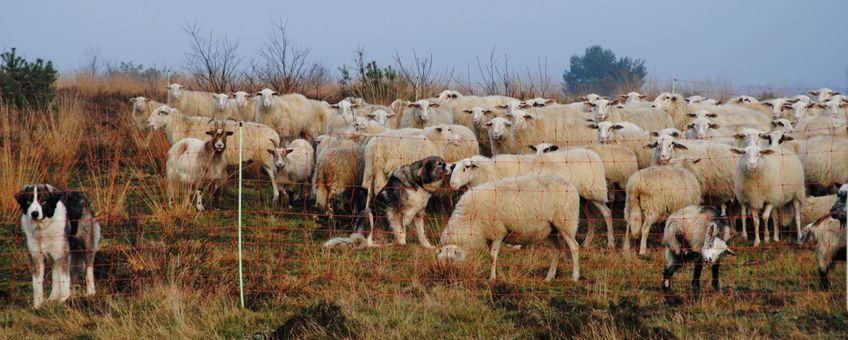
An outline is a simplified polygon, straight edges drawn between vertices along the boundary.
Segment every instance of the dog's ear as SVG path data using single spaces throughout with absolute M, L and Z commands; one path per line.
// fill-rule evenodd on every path
M 64 196 L 62 192 L 61 192 L 55 188 L 49 185 L 46 185 L 47 191 L 47 195 L 45 198 L 46 203 L 51 207 L 55 207 L 56 205 L 62 198 Z
M 28 201 L 30 200 L 32 195 L 31 193 L 32 189 L 32 185 L 25 185 L 25 186 L 21 188 L 19 192 L 15 193 L 14 197 L 23 210 L 28 205 Z

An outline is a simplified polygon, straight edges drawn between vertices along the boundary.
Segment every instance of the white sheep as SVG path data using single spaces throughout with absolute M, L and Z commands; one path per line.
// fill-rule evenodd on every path
M 422 128 L 430 126 L 434 126 L 444 124 L 453 124 L 454 120 L 452 108 L 448 102 L 439 100 L 421 100 L 408 103 L 401 122 L 401 128 Z
M 781 131 L 785 133 L 790 134 L 794 132 L 794 128 L 792 123 L 790 120 L 783 118 L 772 120 L 771 125 L 771 131 Z
M 802 221 L 802 225 L 806 226 L 817 221 L 822 218 L 829 216 L 831 209 L 837 201 L 837 197 L 836 193 L 831 195 L 823 196 L 807 196 L 804 201 L 801 213 Z M 781 208 L 777 213 L 778 220 L 781 226 L 788 227 L 794 222 L 794 210 L 789 206 Z
M 597 129 L 597 141 L 603 144 L 612 144 L 621 145 L 630 149 L 636 157 L 637 161 L 637 165 L 640 169 L 650 166 L 651 162 L 651 150 L 644 147 L 645 143 L 649 142 L 651 138 L 650 134 L 630 122 L 619 122 L 615 123 L 607 121 L 587 124 L 589 128 Z M 665 131 L 674 135 L 675 131 Z
M 243 162 L 252 161 L 258 163 L 269 176 L 274 194 L 274 202 L 278 199 L 278 190 L 275 179 L 274 158 L 265 151 L 269 140 L 273 141 L 275 145 L 279 145 L 280 137 L 274 130 L 267 126 L 257 123 L 243 122 L 243 137 L 244 141 L 243 152 Z M 188 117 L 178 110 L 164 105 L 153 111 L 148 119 L 148 125 L 153 129 L 163 129 L 171 145 L 186 137 L 203 138 L 210 119 L 203 117 Z M 233 138 L 228 148 L 223 152 L 227 165 L 239 165 L 239 148 L 240 142 L 238 138 Z M 231 120 L 223 121 L 230 131 L 237 131 L 239 123 Z
M 807 139 L 804 143 L 805 151 L 798 154 L 804 169 L 804 177 L 807 184 L 814 187 L 815 191 L 821 191 L 829 188 L 836 183 L 844 183 L 848 177 L 848 139 L 840 137 L 820 136 Z
M 732 233 L 726 216 L 722 216 L 714 207 L 708 206 L 690 205 L 679 210 L 669 216 L 666 222 L 663 234 L 663 242 L 666 261 L 663 273 L 662 289 L 665 293 L 671 290 L 671 277 L 686 261 L 695 261 L 695 268 L 693 274 L 692 287 L 695 294 L 700 293 L 700 278 L 703 265 L 705 261 L 712 266 L 712 286 L 715 292 L 720 292 L 720 258 L 724 255 L 737 255 L 727 245 Z
M 332 109 L 328 103 L 309 99 L 300 94 L 294 93 L 277 96 L 275 91 L 266 88 L 258 92 L 255 98 L 256 104 L 255 121 L 269 126 L 278 132 L 283 139 L 303 138 L 309 141 L 322 134 L 332 114 Z
M 543 173 L 561 177 L 573 183 L 582 197 L 591 203 L 602 215 L 606 224 L 608 233 L 608 247 L 614 247 L 611 210 L 605 205 L 608 201 L 608 190 L 604 166 L 600 156 L 593 151 L 581 148 L 573 148 L 539 155 L 501 155 L 491 158 L 476 156 L 456 162 L 456 166 L 452 170 L 449 184 L 451 188 L 458 189 L 465 185 L 473 187 L 507 177 L 525 175 L 531 173 Z M 588 246 L 591 242 L 592 236 L 591 229 L 583 243 Z
M 232 94 L 233 98 L 228 99 L 227 106 L 224 113 L 224 117 L 230 117 L 236 120 L 250 120 L 255 118 L 255 110 L 256 101 L 250 100 L 248 92 L 243 91 L 237 91 Z
M 625 104 L 634 104 L 646 102 L 644 100 L 647 96 L 639 93 L 639 92 L 632 91 L 620 96 L 621 99 L 625 101 Z
M 208 117 L 214 117 L 216 104 L 215 95 L 209 92 L 197 91 L 192 91 L 177 83 L 166 86 L 167 94 L 167 99 L 166 104 L 183 112 L 190 115 L 198 115 Z
M 147 128 L 147 120 L 153 111 L 163 105 L 163 104 L 153 100 L 148 99 L 142 96 L 131 98 L 129 100 L 132 104 L 132 111 L 131 116 L 136 127 L 141 131 L 145 131 Z
M 783 97 L 779 98 L 775 98 L 765 101 L 761 102 L 761 106 L 762 105 L 771 109 L 772 119 L 776 119 L 783 118 L 784 114 L 784 110 L 786 109 L 785 104 L 790 103 L 791 105 L 791 99 Z
M 579 246 L 576 239 L 579 217 L 579 196 L 574 186 L 562 178 L 550 176 L 530 175 L 531 176 L 510 177 L 482 185 L 468 191 L 461 198 L 451 216 L 441 236 L 441 247 L 438 258 L 441 262 L 458 261 L 464 260 L 468 252 L 485 249 L 491 241 L 490 253 L 492 260 L 489 278 L 495 280 L 499 249 L 503 242 L 522 245 L 544 242 L 556 231 L 560 239 L 569 246 L 573 263 L 572 279 L 576 281 L 580 279 L 579 254 Z M 558 264 L 558 252 L 553 255 L 545 280 L 550 281 L 555 278 Z
M 311 143 L 302 139 L 298 139 L 289 143 L 286 147 L 282 148 L 275 146 L 274 149 L 268 149 L 267 151 L 274 156 L 276 171 L 275 178 L 278 188 L 282 189 L 280 194 L 283 198 L 279 201 L 285 205 L 291 206 L 292 200 L 302 199 L 305 201 L 308 197 L 308 186 L 312 173 L 315 153 Z
M 454 134 L 449 126 L 445 125 L 426 127 L 421 132 L 413 131 L 414 135 L 402 130 L 389 131 L 373 136 L 367 143 L 365 147 L 365 164 L 362 181 L 362 186 L 366 188 L 369 200 L 385 186 L 389 173 L 402 165 L 416 161 L 429 156 L 435 156 L 444 157 L 448 144 L 457 144 L 458 136 Z
M 227 179 L 226 162 L 223 156 L 226 145 L 227 137 L 233 134 L 233 131 L 227 131 L 226 126 L 216 121 L 214 127 L 205 133 L 212 137 L 206 142 L 196 138 L 188 137 L 174 143 L 168 151 L 168 159 L 166 165 L 167 187 L 167 195 L 169 202 L 173 201 L 176 185 L 183 184 L 194 190 L 196 201 L 195 205 L 198 211 L 204 211 L 202 200 L 202 186 L 211 185 L 217 188 Z
M 447 162 L 454 162 L 476 155 L 480 153 L 480 148 L 475 134 L 472 130 L 462 125 L 452 124 L 448 126 L 456 137 L 455 141 L 446 147 L 444 158 Z
M 731 148 L 732 152 L 741 155 L 734 170 L 734 178 L 735 192 L 740 204 L 751 210 L 755 234 L 754 247 L 759 246 L 760 242 L 759 232 L 760 216 L 760 210 L 762 210 L 763 221 L 768 222 L 772 209 L 791 203 L 795 213 L 795 223 L 800 235 L 801 221 L 801 208 L 805 197 L 804 172 L 801 162 L 793 152 L 782 148 L 778 153 L 773 149 L 763 149 L 757 145 L 750 145 L 743 149 Z M 779 241 L 778 224 L 774 223 L 773 235 L 775 241 Z M 769 242 L 768 223 L 764 227 L 765 241 Z
M 487 137 L 488 141 L 488 146 L 492 155 L 507 154 L 514 154 L 518 153 L 518 148 L 512 128 L 513 123 L 505 118 L 499 117 L 495 117 L 484 125 L 488 127 Z
M 820 89 L 813 91 L 809 91 L 808 93 L 813 96 L 817 96 L 817 101 L 820 102 L 824 102 L 830 99 L 830 97 L 835 96 L 833 95 L 838 95 L 841 93 L 831 90 L 833 89 L 827 88 L 820 88 Z
M 624 240 L 624 251 L 628 252 L 630 248 L 630 238 L 636 238 L 641 236 L 639 255 L 645 255 L 647 251 L 647 238 L 652 225 L 667 219 L 672 213 L 686 206 L 700 204 L 702 195 L 699 181 L 694 174 L 682 166 L 686 162 L 698 162 L 687 158 L 677 160 L 668 165 L 654 166 L 639 170 L 630 177 L 625 188 L 626 196 L 624 215 L 627 226 L 627 230 Z
M 596 139 L 596 131 L 586 126 L 585 121 L 572 119 L 565 117 L 538 117 L 534 114 L 520 109 L 515 115 L 512 131 L 517 145 L 520 146 L 533 145 L 545 142 L 553 143 L 565 147 L 580 146 L 593 144 Z M 517 148 L 518 153 L 528 152 L 522 146 Z

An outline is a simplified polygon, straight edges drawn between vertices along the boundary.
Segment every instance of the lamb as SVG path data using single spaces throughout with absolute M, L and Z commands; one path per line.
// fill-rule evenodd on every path
M 342 147 L 329 149 L 319 156 L 315 168 L 312 180 L 313 195 L 317 206 L 327 211 L 330 218 L 331 225 L 335 227 L 335 217 L 341 202 L 338 198 L 347 193 L 355 199 L 350 200 L 353 206 L 348 211 L 352 213 L 364 209 L 364 204 L 357 206 L 357 202 L 364 201 L 356 198 L 362 190 L 361 183 L 364 167 L 364 151 L 358 147 Z
M 449 103 L 443 101 L 430 99 L 432 100 L 420 100 L 407 104 L 407 108 L 401 121 L 401 128 L 422 128 L 430 126 L 434 126 L 444 124 L 453 124 L 454 119 L 452 109 Z
M 751 145 L 743 149 L 731 148 L 732 152 L 741 155 L 734 170 L 734 182 L 735 190 L 739 203 L 751 211 L 754 224 L 755 236 L 754 247 L 760 246 L 759 230 L 760 218 L 759 211 L 763 209 L 763 220 L 767 223 L 773 208 L 779 208 L 791 202 L 795 213 L 795 222 L 799 235 L 801 231 L 801 207 L 806 196 L 804 185 L 804 170 L 801 162 L 793 152 L 783 149 L 775 156 L 775 149 L 763 149 L 756 145 Z M 779 241 L 778 224 L 774 223 L 773 235 L 775 241 Z M 764 229 L 766 243 L 769 242 L 768 225 Z
M 814 192 L 821 192 L 830 187 L 836 183 L 843 183 L 848 177 L 848 139 L 839 137 L 821 136 L 808 139 L 804 144 L 805 148 L 805 152 L 798 154 L 805 171 L 804 176 L 806 183 L 811 186 Z
M 205 133 L 212 138 L 205 142 L 191 137 L 185 138 L 172 145 L 168 152 L 168 159 L 166 164 L 167 184 L 167 195 L 169 201 L 173 201 L 174 194 L 177 185 L 184 184 L 194 189 L 196 200 L 196 207 L 198 211 L 204 211 L 201 186 L 208 182 L 212 182 L 216 188 L 226 180 L 226 162 L 223 155 L 226 145 L 227 136 L 233 135 L 233 131 L 227 131 L 226 126 L 219 121 L 211 120 L 215 122 L 214 127 Z
M 731 230 L 726 216 L 722 216 L 715 208 L 708 206 L 690 205 L 679 210 L 668 217 L 663 234 L 663 243 L 666 261 L 663 273 L 662 289 L 665 293 L 671 290 L 671 279 L 673 275 L 686 261 L 695 261 L 692 284 L 694 294 L 700 293 L 700 278 L 703 265 L 706 261 L 712 268 L 712 286 L 715 292 L 720 292 L 720 258 L 725 254 L 735 256 L 734 252 L 728 248 L 728 242 L 731 236 Z
M 505 118 L 500 117 L 496 117 L 485 124 L 488 128 L 487 137 L 491 155 L 508 154 L 514 154 L 518 153 L 518 148 L 512 128 L 513 123 Z
M 451 128 L 446 125 L 426 127 L 422 132 L 411 135 L 404 135 L 402 130 L 384 132 L 373 137 L 368 141 L 365 147 L 365 163 L 362 182 L 362 186 L 368 191 L 368 201 L 372 198 L 372 193 L 377 193 L 385 186 L 388 174 L 404 164 L 430 156 L 444 157 L 448 144 L 457 144 L 459 135 L 454 134 Z
M 132 112 L 131 116 L 136 127 L 141 131 L 145 131 L 147 128 L 147 120 L 153 111 L 163 105 L 163 104 L 153 100 L 150 100 L 142 96 L 129 99 L 132 104 Z
M 607 182 L 603 163 L 599 155 L 592 151 L 581 148 L 575 148 L 537 155 L 500 155 L 490 159 L 482 156 L 476 156 L 457 162 L 452 172 L 449 184 L 451 188 L 458 189 L 465 185 L 473 187 L 507 177 L 525 175 L 531 173 L 543 173 L 561 177 L 573 183 L 582 197 L 591 203 L 602 215 L 606 224 L 608 233 L 608 247 L 614 247 L 614 241 L 611 212 L 605 204 L 608 202 Z M 592 235 L 590 231 L 583 243 L 588 246 L 591 242 Z
M 214 117 L 216 104 L 214 94 L 208 92 L 187 90 L 187 88 L 177 83 L 173 83 L 165 87 L 168 91 L 166 104 L 183 112 L 190 115 L 197 115 L 209 117 Z
M 839 191 L 841 195 L 839 203 L 835 204 L 831 211 L 831 215 L 821 218 L 817 221 L 807 225 L 804 229 L 799 242 L 802 245 L 809 240 L 813 241 L 817 244 L 815 248 L 821 290 L 829 290 L 831 287 L 828 277 L 828 273 L 834 266 L 834 261 L 846 261 L 845 204 L 845 195 L 848 190 L 844 185 Z
M 438 256 L 439 262 L 460 261 L 465 259 L 468 252 L 486 248 L 490 240 L 492 262 L 489 278 L 496 279 L 497 260 L 500 247 L 503 242 L 520 245 L 539 243 L 549 239 L 555 230 L 559 235 L 559 239 L 567 244 L 571 253 L 573 264 L 572 279 L 576 281 L 580 279 L 579 256 L 579 246 L 576 240 L 579 217 L 579 198 L 576 188 L 566 180 L 553 176 L 532 175 L 528 176 L 511 177 L 485 184 L 470 190 L 463 195 L 452 214 L 441 236 L 441 248 Z M 545 280 L 550 281 L 555 278 L 558 264 L 557 254 L 553 255 Z
M 604 165 L 606 179 L 610 189 L 611 196 L 614 188 L 623 189 L 627 181 L 632 174 L 639 170 L 635 154 L 629 148 L 612 144 L 602 144 L 585 146 L 586 149 L 596 152 L 600 157 Z M 559 150 L 559 146 L 548 143 L 539 143 L 541 144 L 527 146 L 537 155 L 552 152 Z
M 311 141 L 317 136 L 322 134 L 332 114 L 330 105 L 326 102 L 311 100 L 300 94 L 295 93 L 276 96 L 276 92 L 267 88 L 257 93 L 255 118 L 256 122 L 265 124 L 278 132 L 283 139 L 293 139 L 299 137 Z
M 259 123 L 243 122 L 243 137 L 244 141 L 243 154 L 243 161 L 253 161 L 261 165 L 270 178 L 274 195 L 274 202 L 278 199 L 278 189 L 276 185 L 274 158 L 265 151 L 268 140 L 272 140 L 275 145 L 279 145 L 280 137 L 273 129 Z M 163 105 L 155 110 L 148 119 L 148 125 L 154 130 L 162 128 L 169 141 L 172 145 L 183 138 L 192 137 L 196 138 L 203 137 L 203 132 L 209 123 L 208 119 L 201 117 L 188 117 L 176 109 Z M 240 142 L 238 138 L 234 138 L 230 143 L 230 147 L 224 150 L 224 158 L 227 165 L 239 165 L 239 146 Z M 228 120 L 223 122 L 231 131 L 235 131 L 238 127 L 239 122 Z
M 274 149 L 266 149 L 274 158 L 276 169 L 275 179 L 278 187 L 282 189 L 280 194 L 283 198 L 279 202 L 290 207 L 293 200 L 301 199 L 305 201 L 308 197 L 307 187 L 311 177 L 315 154 L 312 145 L 307 141 L 302 139 L 298 139 L 291 142 L 284 148 L 280 148 L 274 145 Z
M 644 148 L 644 144 L 650 140 L 650 134 L 649 134 L 634 124 L 627 122 L 622 122 L 614 123 L 606 121 L 594 123 L 587 125 L 590 128 L 597 129 L 597 140 L 602 144 L 616 144 L 624 146 L 630 149 L 636 157 L 637 161 L 637 165 L 640 169 L 650 166 L 651 156 L 651 151 Z M 667 133 L 674 133 L 672 130 Z
M 639 255 L 645 255 L 647 251 L 647 238 L 652 225 L 667 219 L 672 213 L 686 206 L 700 204 L 702 195 L 699 181 L 695 175 L 683 166 L 687 162 L 697 163 L 699 161 L 685 158 L 676 160 L 668 165 L 655 165 L 638 171 L 630 177 L 625 188 L 626 196 L 624 215 L 627 226 L 627 231 L 624 239 L 625 243 L 623 248 L 626 253 L 630 250 L 630 238 L 639 237 L 641 230 L 641 238 Z

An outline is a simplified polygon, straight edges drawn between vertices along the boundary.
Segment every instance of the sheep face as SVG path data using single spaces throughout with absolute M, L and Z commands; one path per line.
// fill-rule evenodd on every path
M 601 98 L 592 103 L 586 102 L 586 108 L 595 113 L 595 121 L 602 121 L 606 120 L 609 114 L 609 106 L 618 104 L 618 100 L 612 101 L 607 99 Z
M 755 98 L 751 96 L 744 95 L 742 96 L 732 97 L 732 98 L 728 100 L 728 102 L 736 104 L 751 103 L 759 103 L 759 101 Z
M 605 144 L 609 143 L 612 139 L 612 135 L 613 131 L 623 129 L 624 127 L 623 125 L 609 122 L 607 121 L 599 121 L 601 122 L 588 124 L 587 127 L 598 130 L 598 140 L 601 144 Z
M 687 98 L 686 99 L 687 103 L 694 104 L 703 102 L 706 98 L 703 97 L 698 95 L 694 95 Z
M 517 100 L 512 100 L 504 104 L 495 106 L 497 107 L 495 108 L 504 109 L 505 109 L 508 114 L 510 114 L 519 111 L 519 110 L 522 106 L 522 102 L 521 102 Z
M 485 117 L 490 115 L 494 112 L 487 108 L 476 106 L 469 109 L 463 110 L 463 112 L 471 115 L 472 123 L 476 126 L 480 126 Z
M 557 151 L 559 148 L 558 146 L 553 144 L 547 143 L 539 143 L 541 144 L 533 145 L 528 145 L 528 149 L 529 147 L 535 154 L 540 155 L 546 153 Z
M 707 110 L 698 110 L 693 113 L 688 113 L 687 116 L 694 118 L 707 118 L 714 119 L 718 117 L 718 114 L 715 113 Z
M 178 99 L 182 96 L 183 92 L 183 86 L 179 84 L 175 83 L 165 87 L 168 91 L 168 97 L 176 99 Z
M 353 109 L 354 108 L 358 107 L 358 105 L 353 103 L 347 98 L 346 98 L 336 104 L 332 104 L 331 107 L 337 109 L 338 109 L 338 114 L 341 115 L 352 115 L 354 114 Z
M 842 109 L 848 106 L 848 102 L 844 102 L 841 100 L 830 100 L 825 103 L 824 108 L 826 112 L 829 112 L 832 118 L 837 119 L 841 118 L 842 114 Z
M 478 165 L 476 161 L 471 159 L 457 161 L 451 170 L 449 185 L 452 189 L 458 189 L 472 181 L 474 179 Z
M 772 131 L 781 131 L 785 133 L 793 133 L 794 129 L 792 123 L 788 119 L 782 118 L 778 118 L 780 119 L 776 119 L 771 122 L 771 127 Z
M 733 152 L 743 156 L 740 160 L 745 162 L 746 168 L 749 171 L 754 171 L 758 168 L 759 162 L 761 157 L 769 155 L 774 153 L 774 149 L 763 149 L 756 145 L 750 145 L 743 149 L 735 148 L 729 149 Z
M 637 92 L 630 92 L 626 94 L 621 96 L 621 99 L 625 100 L 625 103 L 632 104 L 641 102 L 646 96 L 641 94 Z
M 163 105 L 153 111 L 148 118 L 147 122 L 149 127 L 154 130 L 158 129 L 163 128 L 168 124 L 170 120 L 171 108 L 166 105 Z
M 387 113 L 386 111 L 382 110 L 377 110 L 370 113 L 368 113 L 367 117 L 371 120 L 372 120 L 383 126 L 388 127 L 388 119 L 389 119 L 395 115 L 394 113 Z
M 787 135 L 784 131 L 778 130 L 759 134 L 759 137 L 766 140 L 768 143 L 768 148 L 776 148 L 786 141 L 791 141 L 795 139 L 791 136 Z
M 837 190 L 837 199 L 830 211 L 830 216 L 835 219 L 839 220 L 844 226 L 847 222 L 846 221 L 846 197 L 848 197 L 848 184 L 836 184 Z
M 793 123 L 798 123 L 803 119 L 807 117 L 809 109 L 814 107 L 816 105 L 812 103 L 807 103 L 802 101 L 798 101 L 791 104 L 786 108 L 792 109 L 792 117 Z
M 284 168 L 287 164 L 287 155 L 293 152 L 294 150 L 290 148 L 276 148 L 272 149 L 267 149 L 267 152 L 273 156 L 275 166 L 278 171 Z M 273 139 L 272 142 L 273 144 Z
M 657 137 L 655 141 L 645 146 L 656 149 L 659 154 L 658 157 L 659 164 L 669 164 L 673 156 L 674 149 L 680 149 L 684 150 L 688 149 L 686 146 L 676 142 L 675 138 L 671 136 L 666 135 L 662 135 Z
M 146 104 L 147 99 L 142 96 L 138 96 L 140 97 L 130 98 L 130 101 L 133 105 L 133 110 L 143 109 Z
M 256 93 L 259 99 L 258 99 L 260 104 L 266 109 L 271 107 L 273 100 L 273 96 L 278 94 L 277 92 L 268 88 L 264 88 L 264 89 Z
M 598 99 L 602 98 L 601 96 L 597 94 L 592 93 L 578 99 L 581 101 L 592 103 L 595 103 Z
M 764 132 L 751 128 L 744 128 L 734 135 L 734 137 L 738 143 L 742 147 L 746 147 L 752 145 L 758 145 L 758 140 Z
M 243 91 L 238 91 L 233 93 L 233 98 L 235 99 L 235 103 L 238 108 L 242 108 L 246 106 L 249 94 L 247 92 Z
M 662 110 L 667 110 L 673 100 L 676 100 L 676 97 L 667 92 L 665 92 L 658 95 L 653 102 L 652 107 Z
M 786 98 L 776 98 L 768 101 L 762 102 L 762 105 L 772 108 L 772 115 L 773 119 L 779 119 L 782 115 L 784 107 L 790 101 Z
M 488 134 L 489 138 L 494 140 L 498 140 L 502 139 L 504 135 L 508 132 L 512 125 L 512 122 L 504 118 L 500 117 L 496 117 L 491 120 L 485 124 L 488 128 Z
M 708 105 L 717 106 L 722 103 L 718 100 L 714 99 L 705 99 L 700 103 Z
M 437 257 L 440 263 L 446 263 L 455 261 L 460 262 L 464 261 L 467 257 L 467 253 L 463 249 L 456 245 L 446 245 L 441 248 Z
M 432 103 L 427 100 L 419 100 L 412 103 L 407 104 L 407 107 L 414 110 L 413 114 L 417 114 L 421 121 L 427 121 L 429 118 L 429 110 L 432 106 L 434 108 L 439 107 L 439 103 Z
M 462 96 L 462 94 L 457 91 L 453 90 L 444 90 L 437 96 L 439 99 L 444 100 L 456 99 Z
M 540 97 L 536 97 L 536 98 L 525 100 L 521 105 L 521 107 L 544 107 L 549 104 L 554 102 L 553 99 L 547 99 Z
M 694 136 L 698 139 L 702 140 L 707 138 L 707 135 L 710 129 L 716 129 L 720 126 L 716 123 L 712 122 L 708 119 L 704 117 L 695 118 L 695 119 L 687 125 L 688 131 L 691 131 Z
M 817 96 L 819 101 L 823 101 L 828 100 L 831 96 L 839 94 L 838 92 L 834 92 L 832 89 L 826 88 L 820 88 L 819 90 L 815 91 L 809 91 L 808 93 L 813 96 Z
M 680 138 L 682 136 L 682 132 L 676 128 L 664 128 L 658 132 L 654 132 L 650 133 L 651 137 L 668 136 L 676 138 Z
M 227 104 L 227 100 L 229 99 L 229 95 L 228 95 L 224 93 L 219 93 L 221 94 L 211 94 L 215 101 L 215 108 L 218 110 L 224 110 Z

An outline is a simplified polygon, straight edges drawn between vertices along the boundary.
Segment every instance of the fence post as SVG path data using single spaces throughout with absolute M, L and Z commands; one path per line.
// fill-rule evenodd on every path
M 671 93 L 672 95 L 675 94 L 677 79 L 678 78 L 674 78 L 673 81 Z
M 239 289 L 240 305 L 242 309 L 245 307 L 244 296 L 242 252 L 242 182 L 243 176 L 242 171 L 243 165 L 243 120 L 239 120 L 239 134 L 238 138 L 239 142 L 238 159 L 239 159 L 238 170 L 238 208 L 237 206 L 238 214 L 237 220 L 238 226 L 238 242 L 237 246 L 238 250 L 238 267 Z

